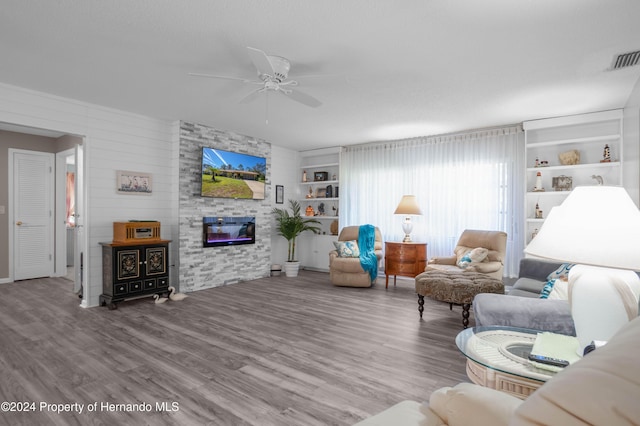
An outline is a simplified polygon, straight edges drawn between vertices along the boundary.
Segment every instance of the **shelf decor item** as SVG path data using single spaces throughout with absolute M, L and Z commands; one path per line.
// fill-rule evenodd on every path
M 562 175 L 557 177 L 552 177 L 552 185 L 555 191 L 571 191 L 572 189 L 572 177 Z
M 314 172 L 314 181 L 327 181 L 328 179 L 328 172 L 324 171 L 316 171 L 318 172 Z
M 306 219 L 301 214 L 301 205 L 295 200 L 289 200 L 289 204 L 291 212 L 287 209 L 275 208 L 272 211 L 275 217 L 276 223 L 276 229 L 279 235 L 283 236 L 288 241 L 288 250 L 287 261 L 285 264 L 285 273 L 287 277 L 293 277 L 297 276 L 299 267 L 299 262 L 295 260 L 296 238 L 303 232 L 310 231 L 316 234 L 320 232 L 320 222 L 315 219 Z
M 610 148 L 608 144 L 605 144 L 603 155 L 603 159 L 599 162 L 603 163 L 607 162 L 611 162 Z
M 558 155 L 559 160 L 561 165 L 576 165 L 580 163 L 580 153 L 579 151 L 574 149 L 569 151 L 563 152 Z
M 533 189 L 533 192 L 540 192 L 544 191 L 544 187 L 542 185 L 542 176 L 541 172 L 538 171 L 536 175 L 536 180 L 535 185 Z

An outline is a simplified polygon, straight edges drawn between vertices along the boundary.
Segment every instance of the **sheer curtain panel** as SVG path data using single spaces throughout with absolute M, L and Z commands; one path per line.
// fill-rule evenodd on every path
M 424 215 L 413 217 L 412 240 L 428 243 L 428 256 L 450 255 L 461 232 L 465 229 L 501 230 L 508 233 L 508 258 L 505 265 L 505 276 L 515 276 L 518 262 L 522 254 L 521 222 L 523 217 L 523 172 L 524 138 L 520 125 L 503 128 L 456 134 L 344 147 L 340 163 L 341 190 L 340 199 L 340 226 L 370 223 L 380 227 L 385 241 L 403 241 L 402 218 L 393 214 L 403 195 L 416 195 L 418 203 Z

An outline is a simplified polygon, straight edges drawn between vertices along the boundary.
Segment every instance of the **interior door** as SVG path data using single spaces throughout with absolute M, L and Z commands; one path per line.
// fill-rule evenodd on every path
M 85 200 L 84 193 L 84 150 L 82 145 L 76 145 L 75 150 L 75 162 L 76 166 L 75 173 L 76 173 L 75 180 L 75 225 L 74 229 L 75 237 L 74 260 L 75 269 L 74 292 L 82 294 L 83 300 L 84 305 L 88 297 L 83 284 L 85 276 L 84 271 L 85 254 L 86 249 L 85 222 L 85 213 L 84 204 Z
M 54 217 L 52 209 L 52 200 L 54 192 L 54 176 L 53 172 L 54 154 L 33 151 L 19 150 L 10 150 L 12 170 L 13 240 L 13 274 L 14 280 L 20 280 L 52 276 L 54 271 Z

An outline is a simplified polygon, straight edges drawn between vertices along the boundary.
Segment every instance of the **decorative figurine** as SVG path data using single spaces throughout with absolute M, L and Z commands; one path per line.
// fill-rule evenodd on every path
M 604 148 L 603 156 L 603 160 L 599 161 L 602 163 L 609 162 L 611 162 L 610 149 L 609 145 L 607 143 Z
M 538 171 L 536 175 L 536 181 L 535 185 L 533 189 L 534 192 L 540 192 L 544 191 L 544 189 L 542 185 L 542 177 L 541 172 Z
M 536 157 L 535 162 L 535 167 L 539 167 L 540 165 L 539 159 L 540 158 Z
M 307 182 L 307 175 L 306 170 L 303 170 L 302 181 L 303 182 Z
M 598 175 L 592 175 L 591 177 L 596 180 L 598 186 L 602 186 L 603 184 L 603 180 L 602 176 Z
M 532 233 L 531 239 L 532 237 L 532 239 L 535 238 L 538 233 L 538 229 L 536 227 Z
M 315 214 L 313 207 L 309 205 L 306 209 L 305 214 L 307 216 L 314 216 Z
M 325 208 L 324 203 L 320 203 L 318 206 L 318 210 L 317 215 L 322 216 L 326 215 L 325 214 Z
M 544 211 L 540 210 L 538 203 L 536 203 L 535 208 L 535 218 L 538 219 L 542 219 L 543 217 L 543 212 Z
M 306 196 L 306 198 L 313 198 L 313 188 L 311 187 L 309 187 L 309 192 Z

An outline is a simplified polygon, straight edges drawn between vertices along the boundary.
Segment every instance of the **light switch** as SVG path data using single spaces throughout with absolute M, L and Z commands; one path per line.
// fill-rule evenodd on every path
M 6 211 L 5 207 L 4 205 L 0 205 L 0 215 L 4 215 Z

